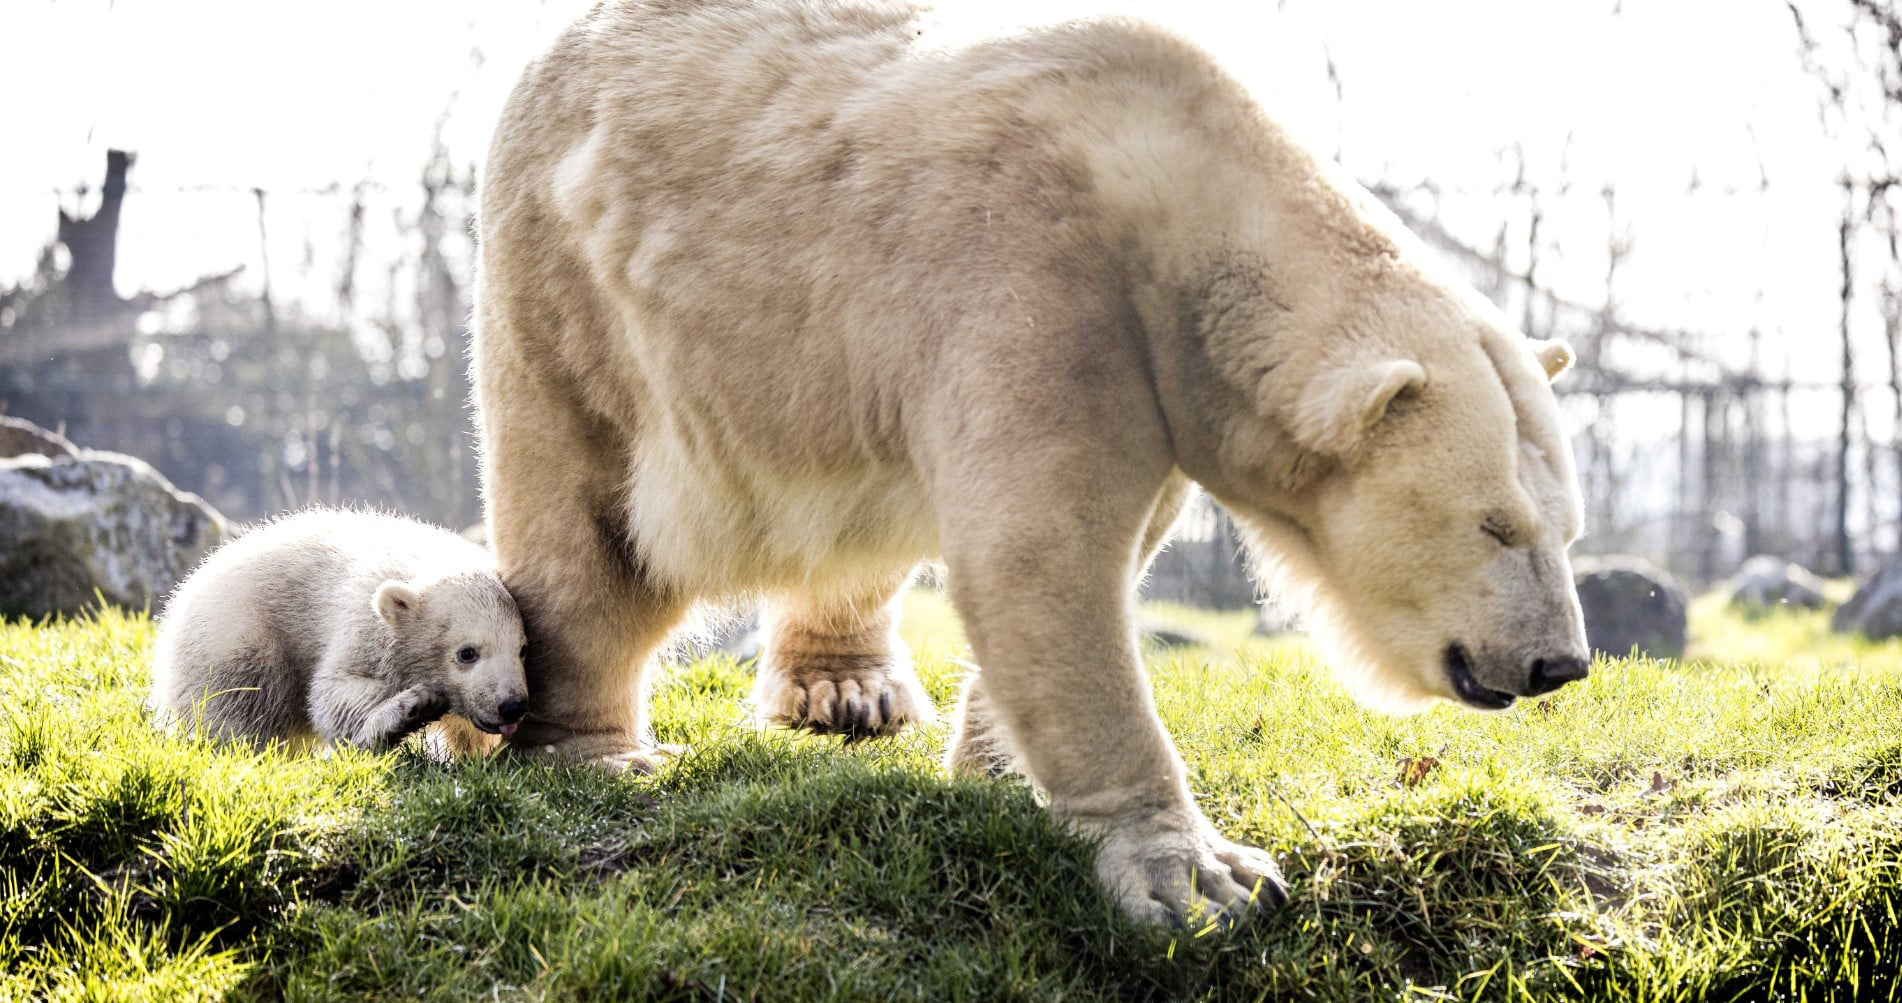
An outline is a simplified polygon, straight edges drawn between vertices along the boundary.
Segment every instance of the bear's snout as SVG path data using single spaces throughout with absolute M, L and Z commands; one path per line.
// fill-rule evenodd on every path
M 1537 696 L 1552 692 L 1568 683 L 1585 679 L 1589 673 L 1589 664 L 1586 658 L 1574 655 L 1567 655 L 1553 658 L 1537 658 L 1532 662 L 1528 672 L 1525 696 Z
M 1455 695 L 1467 705 L 1486 710 L 1499 710 L 1511 705 L 1517 697 L 1534 697 L 1551 693 L 1568 683 L 1585 679 L 1589 673 L 1589 661 L 1582 656 L 1569 654 L 1535 657 L 1513 676 L 1515 660 L 1504 652 L 1480 650 L 1476 658 L 1474 652 L 1459 644 L 1451 644 L 1443 652 L 1444 667 Z M 1481 679 L 1492 679 L 1508 688 L 1495 689 L 1483 683 Z
M 511 698 L 500 703 L 497 708 L 497 714 L 500 720 L 505 723 L 517 723 L 525 716 L 527 709 L 526 701 L 519 698 Z

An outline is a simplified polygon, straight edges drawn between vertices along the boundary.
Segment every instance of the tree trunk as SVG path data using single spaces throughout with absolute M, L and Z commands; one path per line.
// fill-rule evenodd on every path
M 1839 227 L 1839 246 L 1842 281 L 1840 293 L 1841 305 L 1841 399 L 1840 430 L 1836 468 L 1836 489 L 1834 519 L 1835 570 L 1838 574 L 1852 575 L 1856 572 L 1848 522 L 1851 486 L 1850 457 L 1854 408 L 1856 404 L 1853 342 L 1851 336 L 1851 312 L 1853 285 L 1853 264 L 1851 258 L 1851 239 L 1854 223 L 1854 186 L 1846 177 L 1842 183 L 1844 198 L 1843 214 Z
M 122 205 L 127 188 L 127 173 L 136 160 L 134 153 L 110 149 L 107 153 L 107 170 L 99 209 L 89 218 L 75 218 L 60 210 L 57 234 L 58 241 L 68 249 L 70 264 L 64 280 L 77 319 L 92 320 L 108 316 L 119 310 L 123 303 L 113 285 L 116 263 L 116 241 Z
M 1719 474 L 1718 470 L 1722 449 L 1721 443 L 1727 418 L 1725 400 L 1714 391 L 1707 391 L 1702 395 L 1703 421 L 1699 501 L 1697 517 L 1698 543 L 1698 573 L 1700 583 L 1706 584 L 1716 579 L 1722 538 L 1717 528 L 1716 514 L 1721 506 L 1721 498 L 1718 493 Z
M 1762 453 L 1765 447 L 1763 432 L 1762 405 L 1760 395 L 1763 384 L 1761 366 L 1761 330 L 1753 328 L 1750 333 L 1749 390 L 1743 400 L 1744 445 L 1741 460 L 1743 482 L 1743 548 L 1745 558 L 1764 553 L 1762 497 L 1764 467 Z

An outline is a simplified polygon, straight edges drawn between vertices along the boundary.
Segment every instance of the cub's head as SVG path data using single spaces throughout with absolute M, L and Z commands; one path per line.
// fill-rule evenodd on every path
M 1429 289 L 1427 295 L 1398 298 L 1338 315 L 1348 329 L 1324 349 L 1290 361 L 1271 408 L 1301 458 L 1276 511 L 1243 512 L 1286 585 L 1307 593 L 1317 635 L 1332 648 L 1336 666 L 1365 700 L 1401 709 L 1437 696 L 1492 710 L 1586 677 L 1589 656 L 1566 547 L 1581 533 L 1581 500 L 1551 381 L 1572 363 L 1571 350 L 1561 342 L 1535 342 L 1507 332 L 1494 315 L 1453 293 Z
M 517 606 L 496 575 L 489 572 L 467 572 L 427 582 L 388 580 L 377 589 L 373 602 L 375 610 L 419 661 L 427 660 L 434 677 L 444 681 L 451 696 L 451 710 L 489 734 L 511 735 L 527 710 L 527 687 L 523 668 L 524 630 Z

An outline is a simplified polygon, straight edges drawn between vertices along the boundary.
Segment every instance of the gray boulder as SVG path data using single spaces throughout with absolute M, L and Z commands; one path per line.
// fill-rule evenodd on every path
M 1858 633 L 1877 640 L 1902 636 L 1902 561 L 1881 568 L 1857 589 L 1850 599 L 1837 609 L 1832 619 L 1832 626 L 1837 632 Z
M 0 416 L 0 458 L 9 458 L 22 455 L 36 454 L 53 458 L 72 457 L 81 452 L 74 444 L 58 433 L 43 428 L 29 421 L 12 417 Z
M 1576 586 L 1584 616 L 1587 639 L 1594 653 L 1623 658 L 1635 649 L 1642 655 L 1654 658 L 1678 658 L 1684 654 L 1687 637 L 1687 605 L 1685 593 L 1667 573 L 1643 560 L 1630 557 L 1579 558 L 1574 564 Z
M 1744 562 L 1728 582 L 1731 606 L 1747 612 L 1764 612 L 1774 608 L 1819 609 L 1826 605 L 1823 581 L 1810 571 L 1793 562 L 1767 555 L 1759 555 Z
M 34 617 L 76 613 L 96 607 L 98 600 L 135 609 L 156 608 L 176 584 L 228 535 L 227 520 L 196 496 L 179 490 L 145 462 L 129 456 L 83 450 L 58 459 L 32 452 L 0 460 L 0 617 Z

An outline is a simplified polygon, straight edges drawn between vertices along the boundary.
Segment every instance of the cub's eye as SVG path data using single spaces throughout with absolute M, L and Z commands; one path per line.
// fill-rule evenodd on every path
M 1511 527 L 1499 520 L 1492 518 L 1487 518 L 1482 524 L 1482 531 L 1501 545 L 1509 547 L 1513 545 L 1515 535 Z
M 476 647 L 466 645 L 459 648 L 455 653 L 455 657 L 458 663 L 465 665 L 471 665 L 478 661 L 480 654 Z

